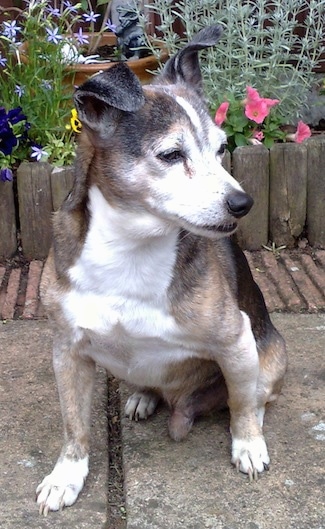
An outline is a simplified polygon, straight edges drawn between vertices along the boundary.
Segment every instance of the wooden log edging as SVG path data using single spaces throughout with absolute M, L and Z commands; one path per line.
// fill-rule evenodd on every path
M 325 137 L 312 138 L 308 141 L 307 164 L 307 227 L 309 243 L 313 246 L 325 248 Z
M 16 225 L 16 216 L 13 183 L 9 181 L 3 182 L 1 180 L 0 185 L 0 259 L 2 260 L 8 258 L 15 252 L 17 248 Z
M 48 254 L 51 243 L 52 236 L 51 219 L 52 213 L 59 207 L 72 186 L 72 168 L 53 168 L 49 163 L 31 163 L 23 162 L 19 167 L 17 171 L 17 185 L 19 209 L 20 231 L 22 250 L 25 257 L 30 260 L 35 259 L 44 259 Z
M 307 188 L 307 148 L 305 144 L 293 144 L 275 144 L 270 151 L 270 220 L 270 238 L 277 246 L 284 245 L 290 247 L 294 246 L 297 237 L 301 235 L 305 226 L 306 216 Z
M 248 216 L 241 220 L 238 232 L 238 239 L 244 250 L 258 250 L 263 245 L 267 245 L 269 241 L 274 242 L 276 246 L 294 247 L 298 238 L 303 235 L 307 237 L 310 244 L 317 248 L 325 248 L 325 135 L 311 138 L 302 144 L 289 143 L 281 144 L 276 144 L 268 151 L 262 146 L 252 146 L 236 148 L 232 156 L 232 161 L 227 156 L 223 165 L 228 170 L 232 167 L 232 174 L 241 184 L 246 191 L 252 195 L 255 201 L 254 205 Z
M 254 198 L 254 204 L 249 214 L 240 221 L 237 236 L 238 241 L 241 247 L 248 250 L 257 250 L 268 243 L 269 196 L 269 150 L 262 145 L 256 146 L 240 147 L 235 150 L 232 157 L 233 174 L 237 181 L 241 184 L 245 191 Z
M 270 241 L 279 246 L 293 247 L 300 236 L 306 236 L 311 246 L 318 248 L 325 248 L 325 135 L 311 138 L 302 144 L 275 144 L 269 151 L 262 146 L 250 146 L 237 148 L 231 157 L 227 152 L 222 165 L 241 183 L 245 190 L 253 196 L 255 202 L 250 214 L 241 221 L 238 233 L 239 241 L 244 250 L 257 250 Z M 31 163 L 23 162 L 18 169 L 17 180 L 18 201 L 14 199 L 14 190 L 11 182 L 0 182 L 0 259 L 10 258 L 17 250 L 16 220 L 19 214 L 21 240 L 23 253 L 28 260 L 46 258 L 51 242 L 51 215 L 60 205 L 72 187 L 73 181 L 73 168 L 54 168 L 45 163 Z M 19 212 L 15 211 L 18 202 Z

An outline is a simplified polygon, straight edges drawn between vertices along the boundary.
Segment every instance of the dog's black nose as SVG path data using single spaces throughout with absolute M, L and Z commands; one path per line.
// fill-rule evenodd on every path
M 227 197 L 227 205 L 229 213 L 236 218 L 240 218 L 246 215 L 250 210 L 254 202 L 251 196 L 241 191 L 236 191 Z

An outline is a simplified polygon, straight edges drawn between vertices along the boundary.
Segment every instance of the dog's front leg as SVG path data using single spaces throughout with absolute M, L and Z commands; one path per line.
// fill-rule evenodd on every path
M 252 332 L 249 317 L 242 311 L 242 330 L 230 353 L 222 355 L 219 363 L 226 381 L 229 398 L 228 403 L 231 416 L 232 451 L 232 462 L 237 469 L 249 475 L 250 480 L 257 478 L 257 474 L 268 468 L 269 458 L 258 415 L 257 402 L 257 386 L 259 371 L 259 362 L 255 339 Z
M 64 427 L 64 444 L 59 458 L 53 470 L 38 486 L 36 492 L 40 513 L 46 516 L 50 510 L 55 511 L 74 503 L 83 487 L 88 470 L 89 437 L 91 404 L 95 374 L 95 364 L 92 360 L 81 358 L 76 347 L 60 344 L 57 338 L 54 344 L 53 363 L 59 394 Z

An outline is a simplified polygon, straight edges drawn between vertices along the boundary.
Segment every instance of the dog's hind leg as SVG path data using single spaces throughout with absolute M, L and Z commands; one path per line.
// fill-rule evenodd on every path
M 172 411 L 168 424 L 170 437 L 176 441 L 180 441 L 184 439 L 190 431 L 194 421 L 199 416 L 205 415 L 214 410 L 221 410 L 227 408 L 227 402 L 228 394 L 226 385 L 221 371 L 213 366 L 215 373 L 204 379 L 204 384 L 195 389 L 191 394 L 187 396 L 183 395 L 177 400 L 170 398 L 166 395 L 165 398 L 170 404 Z
M 59 392 L 61 408 L 64 426 L 64 444 L 59 458 L 53 470 L 40 484 L 36 489 L 37 501 L 40 513 L 46 516 L 50 510 L 56 511 L 66 506 L 73 505 L 83 487 L 85 479 L 88 473 L 88 460 L 91 404 L 95 374 L 95 363 L 89 359 L 81 358 L 75 346 L 62 345 L 62 339 L 57 338 L 54 342 L 53 364 Z
M 153 414 L 155 410 L 160 399 L 159 395 L 155 392 L 150 390 L 140 390 L 133 393 L 128 399 L 125 406 L 125 416 L 132 420 L 136 420 L 146 419 Z

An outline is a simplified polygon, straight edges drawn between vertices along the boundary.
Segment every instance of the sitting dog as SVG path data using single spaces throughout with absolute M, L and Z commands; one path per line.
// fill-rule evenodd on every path
M 132 419 L 145 419 L 153 413 L 161 398 L 170 407 L 169 434 L 176 441 L 186 437 L 196 416 L 228 405 L 231 412 L 232 463 L 253 480 L 270 464 L 262 429 L 265 405 L 279 394 L 287 363 L 284 341 L 271 323 L 261 292 L 253 279 L 244 255 L 230 236 L 235 232 L 239 219 L 248 213 L 254 201 L 221 165 L 227 137 L 212 121 L 203 98 L 198 51 L 214 45 L 221 34 L 220 26 L 212 26 L 199 32 L 190 43 L 170 59 L 152 85 L 143 87 L 127 66 L 120 64 L 88 80 L 75 91 L 75 103 L 82 126 L 75 166 L 75 184 L 54 219 L 54 242 L 44 269 L 41 288 L 42 299 L 54 328 L 54 368 L 60 397 L 65 433 L 62 452 L 53 470 L 37 488 L 37 501 L 42 514 L 73 504 L 81 490 L 88 472 L 90 413 L 96 362 L 116 376 L 139 388 L 127 401 L 125 412 Z

